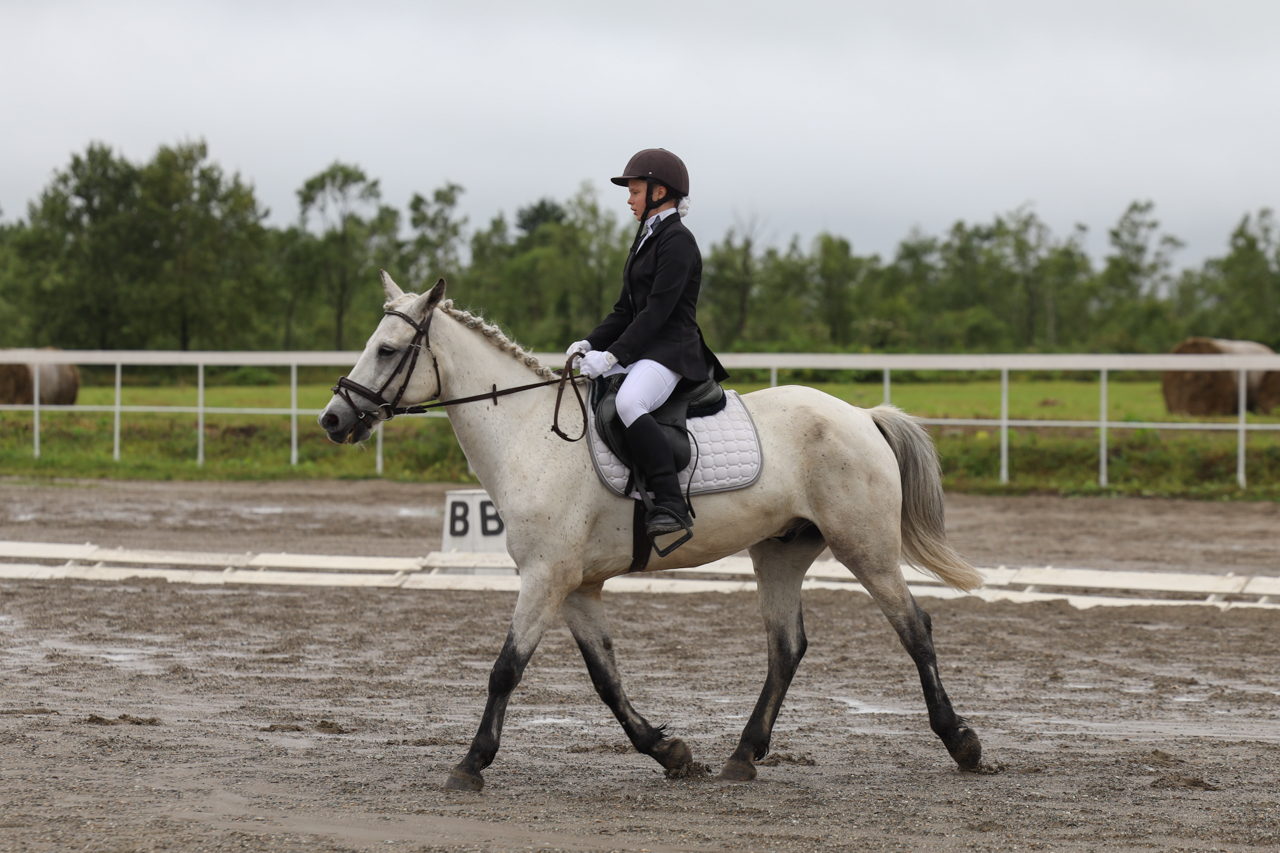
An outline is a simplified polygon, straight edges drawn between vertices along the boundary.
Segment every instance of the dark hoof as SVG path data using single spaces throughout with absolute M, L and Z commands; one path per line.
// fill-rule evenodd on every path
M 949 752 L 961 770 L 968 771 L 976 771 L 980 769 L 981 765 L 982 748 L 979 738 L 972 729 L 965 727 L 960 730 L 959 736 L 954 745 L 947 748 Z
M 677 738 L 665 742 L 656 749 L 652 755 L 667 771 L 675 771 L 693 763 L 692 752 L 683 740 Z
M 729 782 L 748 782 L 754 780 L 757 775 L 757 771 L 753 763 L 747 760 L 730 758 L 716 777 L 716 781 Z
M 446 779 L 444 785 L 444 790 L 478 792 L 483 788 L 484 780 L 480 774 L 471 774 L 459 768 L 454 768 Z

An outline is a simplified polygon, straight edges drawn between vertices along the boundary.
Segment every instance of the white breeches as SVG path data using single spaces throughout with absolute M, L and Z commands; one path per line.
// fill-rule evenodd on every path
M 649 359 L 640 359 L 628 367 L 617 365 L 605 374 L 627 373 L 617 394 L 616 405 L 618 413 L 625 426 L 629 427 L 643 414 L 652 412 L 667 400 L 681 377 L 676 373 L 657 362 Z

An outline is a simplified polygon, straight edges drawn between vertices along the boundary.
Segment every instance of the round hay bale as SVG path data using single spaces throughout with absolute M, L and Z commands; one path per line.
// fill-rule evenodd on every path
M 32 374 L 28 365 L 24 364 L 0 364 L 0 404 L 15 405 L 31 404 L 33 400 Z
M 1171 414 L 1204 415 L 1225 415 L 1238 414 L 1238 371 L 1167 371 L 1162 374 L 1162 387 L 1167 409 Z M 1172 351 L 1176 354 L 1268 354 L 1274 352 L 1268 347 L 1257 342 L 1202 337 L 1193 337 L 1182 342 Z M 1258 393 L 1265 371 L 1251 371 L 1247 374 L 1246 405 L 1249 410 L 1257 410 Z
M 45 364 L 39 366 L 41 405 L 75 405 L 81 382 L 80 372 L 75 364 Z M 30 405 L 33 401 L 35 364 L 0 364 L 0 404 Z M 45 348 L 52 351 L 57 348 Z
M 1272 410 L 1280 406 L 1280 371 L 1269 371 L 1264 376 L 1258 390 L 1257 397 L 1257 410 L 1264 414 L 1270 414 Z
M 78 367 L 70 364 L 45 364 L 40 366 L 40 392 L 42 405 L 74 405 L 77 399 L 81 380 Z

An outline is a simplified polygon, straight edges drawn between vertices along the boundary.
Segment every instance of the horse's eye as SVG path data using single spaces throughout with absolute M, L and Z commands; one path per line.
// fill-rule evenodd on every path
M 388 345 L 383 345 L 379 347 L 378 354 L 382 357 L 389 357 L 393 355 L 398 351 L 395 348 Z

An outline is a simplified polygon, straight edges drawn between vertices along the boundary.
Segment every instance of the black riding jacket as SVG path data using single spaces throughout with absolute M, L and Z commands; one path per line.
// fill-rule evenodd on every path
M 613 310 L 586 338 L 594 350 L 609 350 L 624 367 L 644 358 L 654 360 L 685 378 L 698 381 L 711 377 L 721 382 L 729 376 L 719 361 L 706 345 L 696 319 L 696 308 L 701 282 L 702 258 L 695 239 L 677 213 L 658 222 L 638 250 L 631 254 L 624 269 L 622 293 Z

